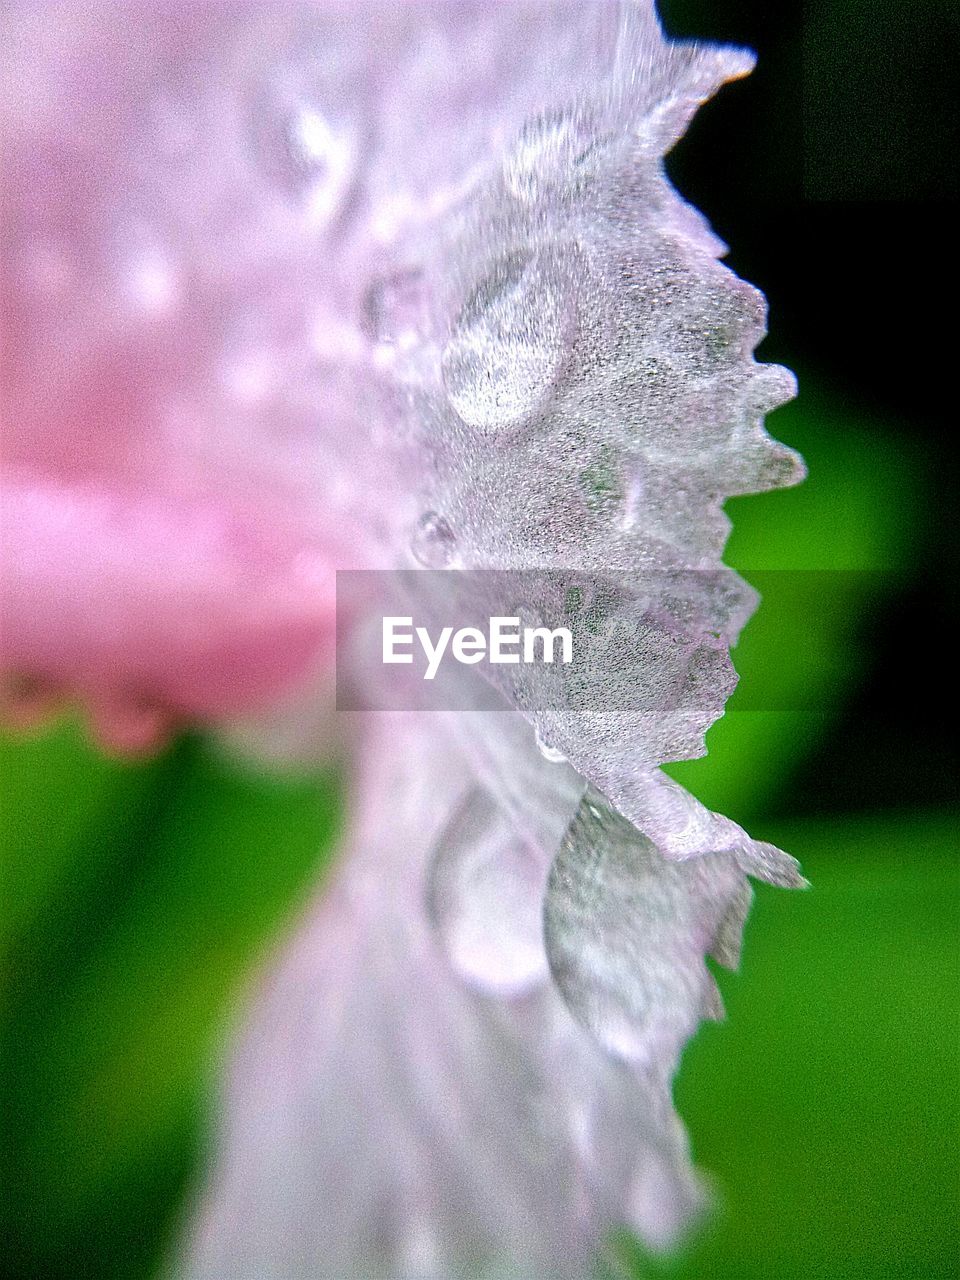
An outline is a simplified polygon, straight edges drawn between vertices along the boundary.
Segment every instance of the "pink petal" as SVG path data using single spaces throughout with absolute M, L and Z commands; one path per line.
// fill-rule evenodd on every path
M 176 719 L 223 717 L 264 706 L 332 655 L 334 631 L 334 577 L 330 564 L 316 545 L 266 518 L 219 503 L 92 483 L 64 485 L 26 471 L 8 471 L 2 491 L 4 515 L 2 533 L 3 609 L 2 663 L 5 669 L 75 691 L 92 703 L 96 736 L 112 749 L 140 751 L 163 739 Z

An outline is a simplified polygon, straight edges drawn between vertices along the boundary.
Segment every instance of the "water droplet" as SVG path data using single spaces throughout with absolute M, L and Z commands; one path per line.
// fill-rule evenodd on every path
M 710 997 L 713 980 L 703 961 L 742 895 L 746 877 L 730 852 L 676 863 L 594 792 L 589 793 L 565 836 L 551 870 L 544 909 L 544 936 L 553 977 L 571 1013 L 609 1053 L 648 1066 L 672 1068 L 677 1055 L 707 1009 L 716 1008 Z
M 456 537 L 449 523 L 443 516 L 431 511 L 424 514 L 417 523 L 411 543 L 411 551 L 415 559 L 426 568 L 438 569 L 447 567 L 453 558 L 456 547 Z
M 542 738 L 538 729 L 536 732 L 536 744 L 542 756 L 548 761 L 552 763 L 565 763 L 567 759 L 565 755 L 548 745 Z
M 453 408 L 467 425 L 482 429 L 504 428 L 524 421 L 548 400 L 561 372 L 571 344 L 577 315 L 571 289 L 572 263 L 562 272 L 559 264 L 546 254 L 506 256 L 477 288 L 462 310 L 456 328 L 442 356 L 442 371 L 446 390 Z
M 375 341 L 389 345 L 403 345 L 423 329 L 425 317 L 425 304 L 422 273 L 415 269 L 395 273 L 377 280 L 368 289 L 363 305 L 363 326 Z
M 438 841 L 429 879 L 428 906 L 430 917 L 452 964 L 465 979 L 484 990 L 503 995 L 518 994 L 546 978 L 547 968 L 542 936 L 541 907 L 549 858 L 520 838 L 487 794 L 478 790 L 469 796 Z
M 580 109 L 544 113 L 526 125 L 522 131 L 516 145 L 505 161 L 504 177 L 507 188 L 516 199 L 532 203 L 542 191 L 554 189 L 573 179 L 579 165 L 595 144 L 596 132 L 594 121 Z
M 266 178 L 285 195 L 299 201 L 312 224 L 320 225 L 329 220 L 341 205 L 351 184 L 357 163 L 355 143 L 350 128 L 335 124 L 311 102 L 275 102 L 269 92 L 259 98 L 253 115 L 254 153 Z

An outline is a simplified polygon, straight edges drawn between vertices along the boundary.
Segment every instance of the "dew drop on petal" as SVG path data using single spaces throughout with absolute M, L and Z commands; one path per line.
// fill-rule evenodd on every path
M 589 792 L 565 838 L 550 874 L 544 913 L 545 938 L 551 971 L 572 1015 L 613 1055 L 651 1066 L 671 1066 L 703 1016 L 717 1016 L 720 1007 L 703 957 L 716 946 L 727 956 L 733 953 L 732 933 L 741 922 L 746 879 L 733 855 L 723 851 L 680 863 L 667 860 L 654 842 L 614 811 L 598 792 Z
M 563 367 L 568 351 L 573 308 L 571 292 L 564 288 L 558 267 L 543 254 L 512 254 L 501 260 L 496 269 L 478 286 L 463 309 L 442 357 L 442 376 L 450 403 L 465 424 L 483 430 L 494 430 L 524 422 L 549 399 Z
M 363 319 L 365 331 L 377 342 L 388 345 L 401 345 L 416 336 L 422 325 L 424 312 L 423 279 L 420 271 L 411 270 L 398 272 L 376 280 L 369 289 L 363 302 Z
M 337 212 L 352 182 L 356 164 L 354 141 L 349 130 L 333 122 L 312 103 L 303 100 L 295 103 L 271 101 L 271 95 L 267 93 L 260 97 L 254 116 L 254 151 L 262 173 L 280 191 L 298 201 L 312 224 L 322 225 Z
M 431 511 L 424 514 L 417 523 L 411 543 L 411 552 L 416 560 L 425 568 L 440 569 L 447 567 L 453 559 L 456 548 L 456 538 L 448 521 L 436 512 Z
M 470 793 L 438 842 L 430 874 L 428 908 L 434 926 L 452 964 L 465 979 L 484 990 L 504 994 L 516 994 L 547 977 L 547 963 L 542 939 L 541 906 L 546 859 L 514 831 L 504 814 L 482 790 Z

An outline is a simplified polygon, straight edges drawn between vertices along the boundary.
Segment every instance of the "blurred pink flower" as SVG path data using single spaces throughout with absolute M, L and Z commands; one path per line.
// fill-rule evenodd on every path
M 193 1280 L 291 1280 L 310 1277 L 583 1276 L 607 1229 L 626 1221 L 654 1246 L 671 1242 L 701 1198 L 669 1092 L 680 1049 L 702 1018 L 722 1015 L 705 956 L 735 965 L 753 875 L 787 886 L 802 883 L 792 860 L 701 806 L 660 772 L 663 761 L 697 755 L 734 682 L 728 653 L 756 598 L 722 563 L 725 497 L 799 481 L 803 464 L 764 433 L 763 414 L 793 394 L 791 375 L 752 359 L 766 319 L 762 297 L 718 263 L 723 246 L 666 182 L 661 160 L 701 100 L 752 65 L 743 51 L 664 42 L 648 0 L 506 3 L 77 5 L 18 3 L 1 17 L 3 135 L 4 668 L 11 674 L 8 713 L 21 722 L 44 701 L 79 696 L 102 743 L 128 753 L 155 747 L 177 723 L 331 719 L 335 568 L 562 569 L 583 573 L 577 626 L 613 620 L 635 641 L 609 649 L 609 701 L 577 708 L 560 686 L 509 685 L 505 712 L 364 712 L 335 718 L 356 751 L 352 829 L 341 868 L 257 1000 L 231 1066 L 208 1182 L 178 1268 Z M 350 640 L 336 658 L 359 687 L 374 676 Z M 612 693 L 648 690 L 630 711 Z

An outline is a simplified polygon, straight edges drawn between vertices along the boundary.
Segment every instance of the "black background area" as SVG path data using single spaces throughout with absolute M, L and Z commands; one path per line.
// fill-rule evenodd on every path
M 745 44 L 758 52 L 757 69 L 704 107 L 668 160 L 668 171 L 681 192 L 706 214 L 731 249 L 727 262 L 769 297 L 771 332 L 757 354 L 792 367 L 803 385 L 827 386 L 832 401 L 895 428 L 926 477 L 913 575 L 870 628 L 867 681 L 779 802 L 784 813 L 949 804 L 955 799 L 958 771 L 949 693 L 956 686 L 957 456 L 957 283 L 953 266 L 958 228 L 957 68 L 960 63 L 960 4 L 868 0 L 813 0 L 805 5 L 778 5 L 766 0 L 664 0 L 659 9 L 668 35 Z

